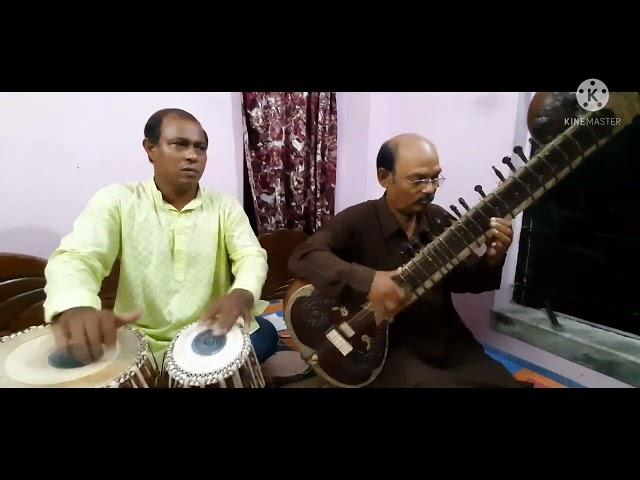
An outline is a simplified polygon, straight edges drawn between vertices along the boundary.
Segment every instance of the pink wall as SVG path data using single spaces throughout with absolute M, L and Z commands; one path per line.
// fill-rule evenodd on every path
M 457 197 L 463 196 L 470 206 L 476 203 L 479 198 L 473 187 L 480 182 L 489 192 L 499 183 L 490 167 L 493 163 L 497 165 L 503 156 L 509 154 L 512 144 L 518 93 L 372 93 L 370 138 L 368 159 L 370 163 L 367 190 L 367 194 L 378 196 L 383 192 L 375 176 L 375 159 L 379 148 L 383 141 L 399 133 L 412 132 L 422 134 L 436 143 L 446 183 L 438 190 L 436 200 L 446 208 L 454 202 L 458 207 Z
M 339 212 L 349 206 L 360 202 L 367 198 L 366 189 L 366 180 L 369 174 L 368 169 L 368 153 L 370 110 L 370 93 L 366 92 L 345 93 L 337 92 L 338 120 L 338 157 L 336 181 L 335 213 Z
M 224 92 L 220 93 L 0 93 L 0 235 L 0 251 L 19 252 L 47 257 L 72 226 L 73 221 L 97 189 L 109 183 L 140 180 L 152 177 L 153 171 L 141 146 L 144 125 L 149 116 L 158 109 L 168 107 L 182 108 L 194 114 L 202 123 L 210 138 L 209 163 L 202 181 L 205 185 L 242 198 L 240 117 L 232 114 L 232 104 L 238 101 L 239 94 Z

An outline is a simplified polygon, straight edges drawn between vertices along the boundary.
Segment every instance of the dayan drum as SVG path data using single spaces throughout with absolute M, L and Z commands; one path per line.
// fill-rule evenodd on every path
M 214 388 L 264 388 L 265 383 L 260 366 L 249 336 L 244 330 L 242 319 L 224 336 L 216 336 L 208 326 L 202 323 L 194 323 L 182 329 L 172 342 L 165 357 L 162 377 L 168 384 L 168 388 L 187 388 L 191 387 Z
M 134 388 L 149 388 L 155 386 L 158 374 L 158 370 L 145 338 L 143 334 L 127 326 L 118 329 L 116 346 L 105 350 L 101 358 L 88 365 L 82 365 L 71 356 L 57 348 L 51 324 L 34 327 L 0 338 L 0 387 L 37 388 L 87 388 L 91 387 Z

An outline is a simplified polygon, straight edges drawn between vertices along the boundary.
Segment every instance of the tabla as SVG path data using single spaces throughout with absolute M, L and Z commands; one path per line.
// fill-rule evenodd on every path
M 170 388 L 187 388 L 191 387 L 214 388 L 264 388 L 265 381 L 249 336 L 245 331 L 241 319 L 226 335 L 216 336 L 208 326 L 202 323 L 194 323 L 182 329 L 176 336 L 170 345 L 163 363 L 162 381 Z
M 149 388 L 154 386 L 158 375 L 158 370 L 144 335 L 140 332 L 128 326 L 118 329 L 116 346 L 105 350 L 103 356 L 93 363 L 81 366 L 73 361 L 64 364 L 54 359 L 62 357 L 58 348 L 57 350 L 52 325 L 40 325 L 0 338 L 0 387 L 37 388 L 88 388 L 92 387 L 113 388 Z

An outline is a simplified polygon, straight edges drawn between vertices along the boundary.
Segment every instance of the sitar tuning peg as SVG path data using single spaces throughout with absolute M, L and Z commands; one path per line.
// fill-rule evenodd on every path
M 450 205 L 450 209 L 455 213 L 458 218 L 461 218 L 462 216 L 462 215 L 455 205 Z
M 461 205 L 468 211 L 471 209 L 469 207 L 465 200 L 461 197 L 458 200 Z
M 520 158 L 525 164 L 526 164 L 528 160 L 527 159 L 521 146 L 515 146 L 513 150 Z
M 502 158 L 502 163 L 508 166 L 512 172 L 516 173 L 516 169 L 512 163 L 511 158 L 507 156 L 506 156 Z
M 494 172 L 498 177 L 500 180 L 500 181 L 504 182 L 506 180 L 502 173 L 494 166 L 492 166 L 492 168 Z
M 483 198 L 487 197 L 486 196 L 481 185 L 476 185 L 474 188 L 475 191 Z

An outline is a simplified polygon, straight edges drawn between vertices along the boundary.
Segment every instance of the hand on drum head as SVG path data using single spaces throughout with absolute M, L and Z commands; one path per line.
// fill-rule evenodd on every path
M 124 325 L 132 323 L 140 318 L 140 312 L 132 312 L 118 317 L 110 310 L 99 311 L 92 308 L 81 307 L 70 309 L 60 314 L 53 326 L 53 330 L 58 348 L 63 348 L 78 361 L 84 364 L 89 364 L 99 359 L 103 354 L 103 345 L 110 347 L 115 345 L 117 336 L 117 329 Z
M 201 321 L 211 324 L 214 335 L 224 335 L 234 326 L 239 317 L 246 321 L 250 318 L 250 311 L 253 304 L 253 294 L 247 290 L 241 289 L 234 289 L 226 295 L 220 298 L 214 303 L 209 311 L 202 316 Z

